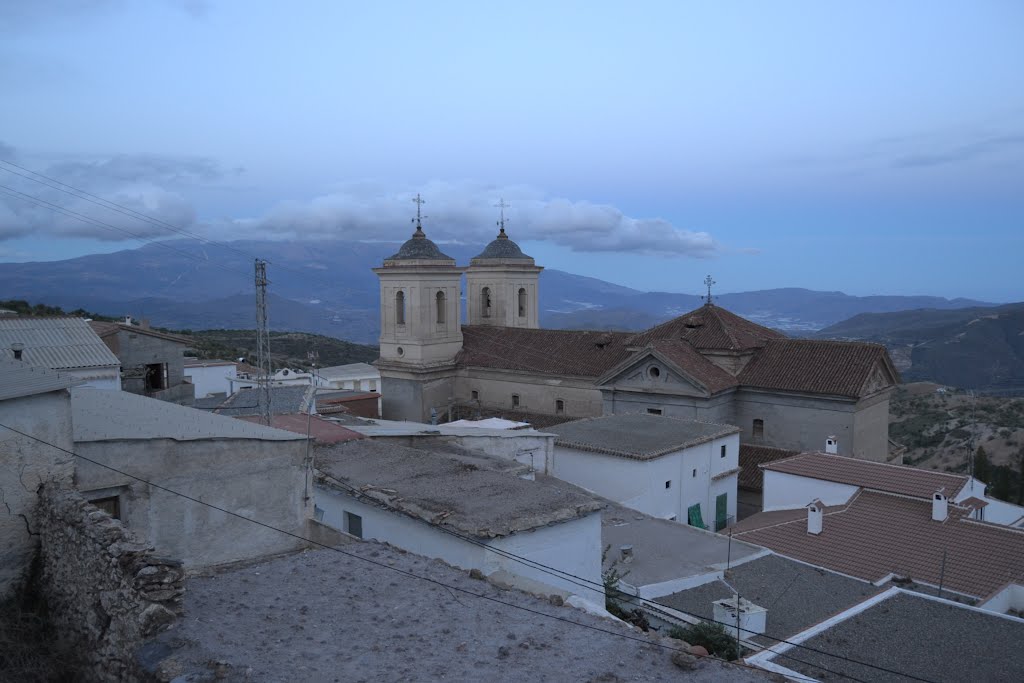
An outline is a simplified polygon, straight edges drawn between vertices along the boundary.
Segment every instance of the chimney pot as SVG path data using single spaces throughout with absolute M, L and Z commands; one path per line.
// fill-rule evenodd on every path
M 933 494 L 932 505 L 932 519 L 935 521 L 945 521 L 948 516 L 948 500 L 944 493 L 944 488 L 941 488 Z
M 13 342 L 11 345 L 11 349 L 15 360 L 22 360 L 24 344 L 19 342 Z
M 838 440 L 836 436 L 832 435 L 827 437 L 826 441 L 825 452 L 828 454 L 838 454 Z
M 124 319 L 124 324 L 130 326 L 132 325 L 132 316 L 130 315 L 126 315 Z
M 823 503 L 818 499 L 814 499 L 807 507 L 808 514 L 807 519 L 807 533 L 815 535 L 820 535 L 823 527 Z
M 634 556 L 633 553 L 633 545 L 621 545 L 620 548 L 621 557 L 623 562 L 631 562 Z

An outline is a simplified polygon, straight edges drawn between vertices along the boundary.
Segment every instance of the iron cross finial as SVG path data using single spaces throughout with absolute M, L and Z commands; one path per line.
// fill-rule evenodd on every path
M 420 194 L 417 193 L 416 197 L 410 200 L 417 204 L 417 209 L 416 218 L 411 220 L 415 224 L 418 230 L 422 229 L 421 223 L 423 218 L 427 218 L 427 216 L 421 215 L 421 205 L 427 202 L 422 199 Z
M 704 283 L 707 288 L 706 303 L 710 305 L 712 301 L 711 287 L 716 284 L 709 273 L 705 279 Z
M 504 213 L 504 209 L 509 207 L 510 205 L 501 198 L 498 203 L 494 205 L 496 207 L 500 209 L 500 219 L 497 224 L 500 228 L 500 234 L 504 234 L 505 230 L 506 220 Z

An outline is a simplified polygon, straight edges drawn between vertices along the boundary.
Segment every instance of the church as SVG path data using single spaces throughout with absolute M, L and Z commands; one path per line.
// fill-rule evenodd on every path
M 699 308 L 642 332 L 621 332 L 539 329 L 538 282 L 541 269 L 506 233 L 503 220 L 498 236 L 463 268 L 426 237 L 418 218 L 413 236 L 373 271 L 379 276 L 381 300 L 380 370 L 383 418 L 427 422 L 456 405 L 556 417 L 562 420 L 626 413 L 665 415 L 738 426 L 742 444 L 795 451 L 822 450 L 830 438 L 840 454 L 882 462 L 889 458 L 888 421 L 889 396 L 900 379 L 884 346 L 859 342 L 795 339 L 747 320 L 708 301 Z M 463 275 L 468 319 L 463 325 L 461 300 Z

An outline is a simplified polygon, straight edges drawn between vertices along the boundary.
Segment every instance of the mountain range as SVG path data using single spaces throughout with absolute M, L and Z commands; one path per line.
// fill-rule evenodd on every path
M 264 255 L 269 261 L 268 315 L 271 329 L 313 332 L 361 343 L 375 343 L 379 332 L 379 284 L 371 269 L 397 250 L 398 243 L 329 241 L 287 242 L 243 241 L 220 245 L 181 240 L 149 244 L 135 249 L 84 256 L 60 261 L 0 264 L 0 299 L 22 299 L 116 316 L 128 314 L 149 319 L 153 325 L 177 329 L 252 328 L 255 320 L 252 254 Z M 544 269 L 540 282 L 540 325 L 551 328 L 643 329 L 701 305 L 702 297 L 694 294 L 647 292 L 554 269 Z M 857 314 L 922 308 L 951 309 L 987 305 L 979 301 L 923 296 L 851 296 L 843 293 L 787 288 L 715 295 L 715 302 L 751 320 L 793 334 L 809 334 Z M 442 249 L 463 265 L 480 251 L 480 245 L 443 244 Z M 693 281 L 700 282 L 703 271 L 693 271 Z

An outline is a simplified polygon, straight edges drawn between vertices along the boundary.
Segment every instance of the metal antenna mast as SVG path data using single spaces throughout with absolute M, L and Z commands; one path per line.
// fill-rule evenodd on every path
M 271 365 L 267 311 L 266 290 L 268 282 L 266 275 L 266 261 L 259 259 L 255 259 L 255 277 L 257 324 L 256 330 L 257 340 L 257 355 L 259 394 L 259 403 L 261 419 L 268 427 L 271 423 L 271 393 L 270 389 Z

